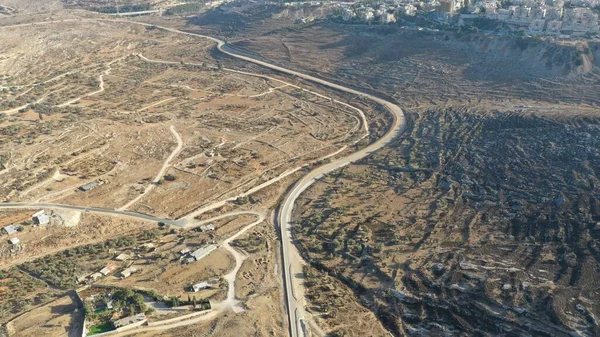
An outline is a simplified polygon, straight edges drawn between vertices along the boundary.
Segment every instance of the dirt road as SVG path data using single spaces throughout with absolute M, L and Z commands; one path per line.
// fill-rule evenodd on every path
M 132 200 L 117 210 L 121 211 L 125 210 L 129 208 L 140 200 L 149 193 L 156 187 L 158 183 L 163 177 L 166 171 L 169 167 L 171 162 L 181 151 L 183 146 L 183 142 L 181 136 L 178 134 L 173 125 L 171 125 L 170 130 L 176 140 L 177 144 L 175 148 L 167 158 L 163 164 L 161 168 L 154 179 L 153 182 L 148 185 L 142 193 Z

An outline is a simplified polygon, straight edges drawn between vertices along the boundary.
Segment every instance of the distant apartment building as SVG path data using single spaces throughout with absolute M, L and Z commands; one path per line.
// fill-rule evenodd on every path
M 455 1 L 453 0 L 441 0 L 436 10 L 436 16 L 439 18 L 444 18 L 455 13 Z

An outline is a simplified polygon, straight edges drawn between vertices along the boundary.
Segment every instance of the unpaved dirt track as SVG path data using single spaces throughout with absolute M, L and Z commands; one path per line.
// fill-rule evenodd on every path
M 121 211 L 126 210 L 136 203 L 154 189 L 162 178 L 169 167 L 171 162 L 181 151 L 183 146 L 183 142 L 181 136 L 178 134 L 173 125 L 171 125 L 170 130 L 176 140 L 177 144 L 175 148 L 165 161 L 156 176 L 154 180 L 146 187 L 142 193 L 132 200 L 117 210 Z

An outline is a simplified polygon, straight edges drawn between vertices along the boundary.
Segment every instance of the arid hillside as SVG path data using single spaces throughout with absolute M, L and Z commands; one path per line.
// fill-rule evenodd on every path
M 238 48 L 288 66 L 307 69 L 319 75 L 391 95 L 405 106 L 421 105 L 425 103 L 465 102 L 483 100 L 528 99 L 589 104 L 598 104 L 600 99 L 593 87 L 598 84 L 600 71 L 598 54 L 600 49 L 597 44 L 560 45 L 531 38 L 495 37 L 472 34 L 459 36 L 453 33 L 414 31 L 403 31 L 398 28 L 376 27 L 342 27 L 332 24 L 320 25 L 316 24 L 302 29 L 282 29 L 276 33 L 250 37 L 235 44 Z
M 357 303 L 372 311 L 389 332 L 396 336 L 413 335 L 550 336 L 599 335 L 597 319 L 600 309 L 596 302 L 600 274 L 598 248 L 599 195 L 597 173 L 600 168 L 598 147 L 600 88 L 600 47 L 597 43 L 548 41 L 532 38 L 404 30 L 397 27 L 346 25 L 320 22 L 306 25 L 293 25 L 263 13 L 260 24 L 244 11 L 239 15 L 230 12 L 216 13 L 189 20 L 192 28 L 224 34 L 234 41 L 235 48 L 287 67 L 309 70 L 313 74 L 395 99 L 405 109 L 410 121 L 407 132 L 389 147 L 316 183 L 300 200 L 296 214 L 295 238 L 310 266 L 305 271 L 310 311 L 324 330 L 338 336 L 380 335 L 353 323 L 352 313 L 339 305 L 351 302 L 349 291 Z

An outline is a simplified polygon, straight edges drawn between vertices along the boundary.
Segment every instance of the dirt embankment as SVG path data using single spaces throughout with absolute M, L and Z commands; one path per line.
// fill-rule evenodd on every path
M 483 54 L 486 62 L 501 65 L 502 74 L 498 71 L 498 75 L 503 74 L 505 78 L 518 78 L 526 75 L 543 78 L 548 77 L 563 77 L 591 73 L 595 67 L 600 66 L 600 50 L 597 43 L 579 42 L 571 44 L 562 44 L 531 37 L 504 37 L 477 35 L 469 35 L 458 38 L 457 40 L 477 52 Z M 475 79 L 480 75 L 474 68 L 470 74 Z M 487 72 L 491 69 L 480 69 L 482 74 Z M 520 65 L 525 66 L 527 71 L 523 72 Z M 451 44 L 457 41 L 452 39 Z

